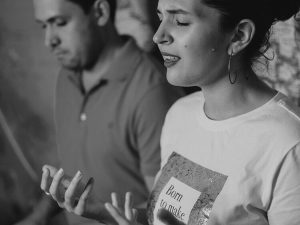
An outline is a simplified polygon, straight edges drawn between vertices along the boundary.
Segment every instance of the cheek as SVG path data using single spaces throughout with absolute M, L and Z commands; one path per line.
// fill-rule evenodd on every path
M 76 51 L 77 46 L 79 42 L 77 39 L 78 39 L 78 35 L 75 29 L 72 29 L 72 27 L 70 28 L 64 32 L 63 39 L 63 45 L 68 48 L 69 51 L 72 52 Z
M 213 53 L 210 49 L 214 47 L 210 47 L 208 42 L 207 42 L 203 45 L 201 41 L 198 39 L 199 40 L 194 40 L 182 46 L 185 46 L 183 47 L 184 53 L 183 58 L 184 56 L 184 63 L 182 67 L 181 68 L 181 74 L 185 74 L 181 78 L 185 85 L 183 86 L 199 86 L 203 81 L 203 79 L 207 79 L 204 77 L 209 73 L 211 69 L 214 65 L 214 59 L 213 61 L 211 57 L 213 57 Z
M 70 27 L 68 31 L 69 40 L 72 45 L 77 45 L 77 47 L 81 45 L 84 45 L 86 41 L 87 37 L 89 37 L 90 36 L 88 28 L 86 24 L 84 23 L 77 22 L 75 21 Z
M 209 70 L 213 67 L 216 62 L 216 56 L 218 53 L 218 51 L 224 51 L 221 49 L 219 49 L 218 43 L 213 35 L 196 33 L 191 36 L 194 37 L 190 39 L 183 45 L 184 47 L 183 49 L 184 53 L 186 70 L 188 70 L 193 74 L 198 71 L 198 73 L 201 72 L 207 73 L 207 70 Z
M 87 35 L 82 35 L 82 33 L 80 32 L 75 32 L 74 34 L 73 32 L 73 37 L 70 37 L 70 46 L 72 49 L 71 51 L 79 57 L 81 56 L 79 55 L 85 54 L 85 52 L 87 49 L 88 42 L 87 39 Z
M 197 43 L 189 42 L 183 46 L 183 55 L 185 71 L 186 70 L 194 71 L 195 69 L 195 68 L 199 67 L 199 63 L 203 61 L 203 57 L 205 57 L 205 55 L 203 55 L 203 48 Z

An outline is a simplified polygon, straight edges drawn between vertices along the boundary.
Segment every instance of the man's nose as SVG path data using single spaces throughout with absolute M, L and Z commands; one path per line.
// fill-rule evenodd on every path
M 52 49 L 58 45 L 60 44 L 60 40 L 58 35 L 52 30 L 54 29 L 48 28 L 47 28 L 45 32 L 45 46 L 51 49 Z
M 154 33 L 153 39 L 154 43 L 159 44 L 157 45 L 162 44 L 171 44 L 174 40 L 172 36 L 169 32 L 167 28 L 166 27 L 163 22 L 162 22 L 158 28 L 155 34 Z

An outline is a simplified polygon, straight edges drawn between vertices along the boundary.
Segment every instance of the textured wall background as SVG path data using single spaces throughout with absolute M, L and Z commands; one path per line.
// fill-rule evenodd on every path
M 293 18 L 285 22 L 279 22 L 274 26 L 271 39 L 270 40 L 272 47 L 268 54 L 270 57 L 275 56 L 273 60 L 269 63 L 269 70 L 264 75 L 265 80 L 272 86 L 276 89 L 281 91 L 291 97 L 296 104 L 300 106 L 300 41 L 299 37 L 300 33 L 300 21 L 297 21 Z
M 52 101 L 53 89 L 57 72 L 57 67 L 54 60 L 43 46 L 42 34 L 39 28 L 34 22 L 33 15 L 32 4 L 30 0 L 0 0 L 0 108 L 7 120 L 12 132 L 24 151 L 26 157 L 39 177 L 41 174 L 41 167 L 45 162 L 50 163 L 56 163 L 53 132 L 52 113 Z M 31 208 L 39 196 L 39 185 L 30 178 L 14 152 L 1 124 L 0 129 L 0 222 L 1 225 L 11 224 L 25 215 Z

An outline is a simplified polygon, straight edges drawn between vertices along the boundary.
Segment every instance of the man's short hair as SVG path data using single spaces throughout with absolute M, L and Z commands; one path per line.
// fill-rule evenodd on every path
M 88 13 L 95 2 L 97 0 L 67 0 L 74 3 L 78 5 L 83 9 L 85 13 Z M 110 6 L 110 19 L 114 22 L 116 10 L 116 0 L 107 0 Z

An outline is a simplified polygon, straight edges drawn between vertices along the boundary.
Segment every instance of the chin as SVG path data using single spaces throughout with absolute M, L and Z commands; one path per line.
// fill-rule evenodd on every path
M 183 74 L 185 73 L 172 73 L 167 72 L 167 80 L 170 84 L 174 86 L 187 87 L 195 86 L 196 85 L 192 83 L 187 80 L 185 75 Z
M 75 63 L 68 61 L 60 61 L 61 65 L 65 68 L 71 70 L 76 70 L 80 69 L 80 66 L 76 63 Z
M 75 66 L 67 64 L 62 64 L 63 67 L 69 70 L 78 70 L 79 68 Z
M 177 86 L 181 86 L 182 82 L 181 79 L 182 79 L 179 74 L 175 69 L 175 71 L 170 69 L 167 69 L 167 72 L 166 77 L 168 82 L 172 85 Z

